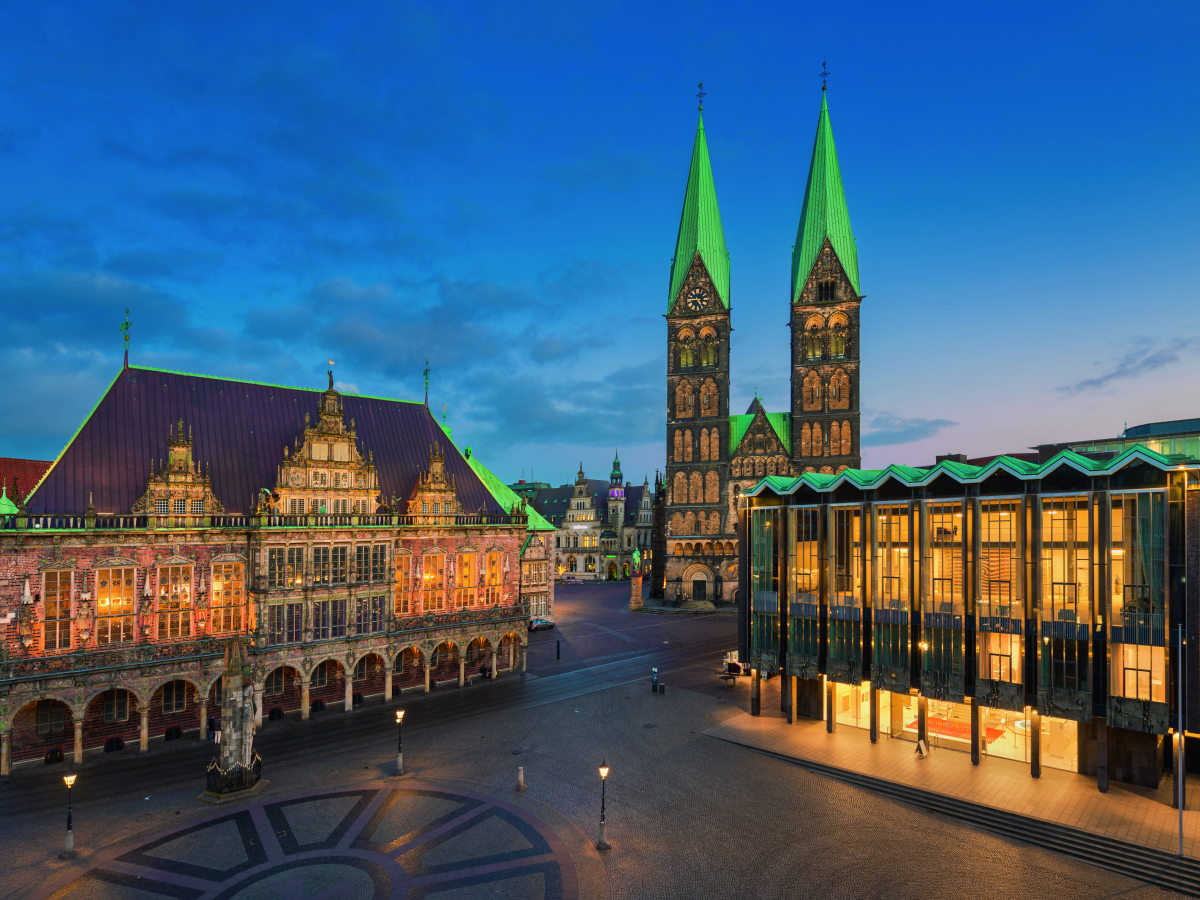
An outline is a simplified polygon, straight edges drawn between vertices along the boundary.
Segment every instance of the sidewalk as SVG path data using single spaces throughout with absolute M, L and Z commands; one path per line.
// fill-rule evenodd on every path
M 927 760 L 914 757 L 915 743 L 880 736 L 878 744 L 870 744 L 868 730 L 840 725 L 832 735 L 826 732 L 824 721 L 800 718 L 792 726 L 777 712 L 766 712 L 758 718 L 742 713 L 702 733 L 718 739 L 797 759 L 805 760 L 1033 818 L 1044 820 L 1172 854 L 1178 851 L 1178 812 L 1170 806 L 1170 777 L 1156 790 L 1111 782 L 1108 794 L 1098 792 L 1095 778 L 1043 767 L 1040 779 L 1031 779 L 1028 765 L 1005 759 L 984 757 L 978 766 L 972 766 L 969 753 L 934 748 Z M 1184 809 L 1184 853 L 1190 857 L 1200 857 L 1200 811 Z

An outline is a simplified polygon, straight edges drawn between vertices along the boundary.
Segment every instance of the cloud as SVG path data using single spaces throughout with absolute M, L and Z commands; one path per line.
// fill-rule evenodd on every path
M 1074 395 L 1088 391 L 1102 389 L 1110 386 L 1115 382 L 1133 380 L 1178 362 L 1182 355 L 1196 352 L 1200 347 L 1200 338 L 1192 337 L 1159 338 L 1133 337 L 1129 339 L 1130 349 L 1110 362 L 1105 370 L 1099 375 L 1055 388 L 1056 392 L 1066 395 Z
M 863 447 L 878 446 L 889 446 L 913 443 L 936 435 L 945 428 L 957 425 L 954 421 L 944 419 L 902 418 L 890 413 L 875 414 L 870 423 L 869 430 L 863 434 L 861 442 Z

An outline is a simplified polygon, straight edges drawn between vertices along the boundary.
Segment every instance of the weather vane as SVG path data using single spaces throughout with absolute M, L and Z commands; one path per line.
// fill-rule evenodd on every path
M 443 427 L 445 426 L 446 420 L 446 415 L 447 405 L 445 402 L 443 405 Z
M 128 356 L 129 330 L 132 324 L 129 318 L 130 308 L 125 308 L 126 320 L 119 327 L 119 331 L 123 333 L 124 351 L 124 364 L 128 368 Z
M 827 69 L 827 60 L 823 59 L 822 70 L 819 74 L 822 79 L 822 90 L 826 91 L 826 82 L 827 78 L 830 73 Z
M 696 95 L 699 101 L 699 110 L 702 111 L 703 109 L 703 97 L 707 94 L 703 90 L 703 81 L 701 80 L 698 85 L 698 92 Z
M 425 362 L 426 367 L 423 372 L 425 387 L 425 405 L 428 406 L 428 395 L 429 373 L 430 371 L 428 358 Z

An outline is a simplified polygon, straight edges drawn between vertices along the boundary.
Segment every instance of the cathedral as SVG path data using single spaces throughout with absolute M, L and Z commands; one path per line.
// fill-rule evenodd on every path
M 861 299 L 857 256 L 823 87 L 822 100 L 791 262 L 790 294 L 791 366 L 790 410 L 769 413 L 757 397 L 743 415 L 734 415 L 729 406 L 729 381 L 731 317 L 730 265 L 718 205 L 701 108 L 670 276 L 667 313 L 667 554 L 664 589 L 667 601 L 732 603 L 736 600 L 738 559 L 736 530 L 738 498 L 765 476 L 831 475 L 860 466 L 859 319 Z

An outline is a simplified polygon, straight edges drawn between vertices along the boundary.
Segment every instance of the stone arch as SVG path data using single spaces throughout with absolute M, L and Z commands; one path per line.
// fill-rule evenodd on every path
M 827 465 L 821 467 L 820 474 L 833 474 L 833 471 L 831 467 Z
M 353 684 L 353 693 L 362 695 L 364 699 L 369 696 L 381 695 L 385 694 L 385 682 L 388 675 L 386 663 L 383 655 L 377 650 L 371 650 L 360 654 L 348 668 Z M 361 678 L 355 677 L 360 674 L 359 667 L 360 663 L 364 664 Z
M 735 458 L 732 463 L 731 469 L 733 477 L 741 477 L 741 460 Z
M 704 583 L 704 600 L 715 600 L 714 585 L 716 580 L 710 567 L 700 562 L 687 567 L 684 571 L 682 578 L 682 595 L 685 602 L 695 600 L 698 590 L 695 582 L 700 581 Z
M 776 462 L 775 458 L 768 458 L 766 466 L 766 475 L 776 475 Z
M 804 377 L 802 384 L 802 408 L 806 411 L 821 411 L 821 379 L 817 371 L 809 370 Z
M 675 512 L 671 515 L 670 524 L 670 533 L 674 535 L 683 534 L 683 515 L 679 512 Z
M 685 429 L 683 439 L 684 461 L 693 461 L 693 434 L 691 429 Z
M 812 428 L 812 451 L 811 456 L 818 457 L 825 455 L 824 449 L 824 442 L 822 432 L 822 427 L 820 423 L 813 423 Z
M 816 473 L 816 468 L 810 465 L 804 467 L 803 472 L 806 473 Z
M 523 645 L 519 636 L 514 632 L 509 632 L 500 638 L 497 655 L 497 670 L 507 670 L 511 671 L 519 667 L 519 648 Z
M 674 504 L 679 505 L 688 503 L 688 488 L 687 475 L 682 472 L 676 472 L 673 482 L 673 493 L 672 500 Z
M 463 650 L 455 641 L 445 640 L 434 647 L 430 657 L 430 672 L 431 682 L 440 682 L 458 678 L 458 661 Z
M 183 681 L 190 685 L 196 692 L 197 696 L 208 696 L 204 686 L 199 683 L 195 678 L 187 674 L 181 673 L 175 673 L 168 677 L 165 677 L 154 683 L 154 685 L 148 692 L 152 703 L 153 699 L 166 684 L 176 681 Z
M 757 477 L 764 477 L 766 473 L 765 459 L 761 457 L 757 457 L 755 460 L 755 473 Z
M 262 684 L 262 707 L 265 719 L 269 720 L 271 710 L 278 709 L 284 713 L 300 708 L 305 677 L 300 669 L 290 661 L 285 660 L 271 667 L 265 672 Z M 214 710 L 212 703 L 212 688 L 210 688 L 210 714 L 216 714 L 219 719 L 220 709 Z M 275 678 L 277 672 L 282 674 Z M 275 690 L 276 684 L 280 690 Z
M 701 472 L 693 471 L 689 477 L 688 502 L 694 504 L 703 503 L 703 482 Z
M 841 436 L 841 447 L 840 451 L 841 455 L 850 455 L 852 452 L 852 434 L 850 422 L 847 420 L 842 421 Z
M 829 396 L 829 406 L 831 410 L 849 409 L 850 403 L 850 382 L 848 376 L 843 369 L 838 369 L 830 378 L 828 390 Z
M 393 688 L 397 690 L 423 685 L 427 660 L 427 655 L 425 649 L 419 645 L 414 644 L 401 648 L 394 659 L 393 670 Z
M 492 643 L 486 636 L 478 635 L 470 640 L 466 647 L 465 654 L 467 675 L 483 674 L 490 666 L 493 649 Z
M 681 430 L 675 428 L 673 443 L 673 458 L 675 462 L 679 462 L 683 461 L 683 436 Z
M 710 432 L 709 439 L 710 437 L 709 457 L 710 461 L 719 461 L 721 458 L 721 451 L 720 430 L 714 427 Z
M 92 694 L 83 706 L 83 750 L 106 748 L 110 739 L 119 738 L 120 742 L 111 749 L 119 749 L 121 745 L 137 744 L 140 736 L 140 713 L 144 706 L 136 691 L 113 683 Z M 109 692 L 114 690 L 124 690 L 127 695 L 123 719 L 108 722 L 104 720 L 105 699 Z
M 713 555 L 713 543 L 710 541 L 704 543 L 704 555 L 709 556 Z
M 811 427 L 809 423 L 803 423 L 801 430 L 801 456 L 808 457 L 812 455 L 811 448 Z
M 693 546 L 692 542 L 687 542 L 684 546 L 684 556 L 693 556 Z
M 44 758 L 49 750 L 62 750 L 64 763 L 70 761 L 74 743 L 74 725 L 79 712 L 74 704 L 61 695 L 50 692 L 38 697 L 30 698 L 10 714 L 5 731 L 11 738 L 11 761 L 16 762 Z M 58 718 L 51 718 L 53 730 L 46 734 L 38 734 L 38 702 L 49 702 L 57 706 L 51 708 L 59 710 Z
M 704 502 L 709 503 L 715 503 L 719 502 L 719 494 L 720 490 L 718 472 L 709 470 L 705 476 L 705 493 Z
M 709 430 L 706 428 L 701 430 L 700 434 L 699 453 L 699 457 L 700 461 L 709 461 Z
M 830 455 L 838 455 L 841 447 L 841 423 L 836 420 L 829 424 L 829 437 Z
M 836 474 L 839 474 L 849 468 L 850 467 L 846 465 L 842 465 L 837 468 Z
M 694 513 L 690 511 L 684 515 L 683 534 L 686 535 L 692 535 L 696 533 L 696 522 Z
M 828 328 L 835 328 L 840 327 L 845 328 L 848 324 L 848 320 L 846 315 L 842 312 L 838 311 L 831 315 L 828 321 Z
M 675 542 L 673 549 L 673 555 L 679 556 L 683 555 L 683 544 L 680 542 Z
M 727 541 L 725 544 L 725 551 L 726 555 L 735 555 L 735 550 L 733 542 Z

